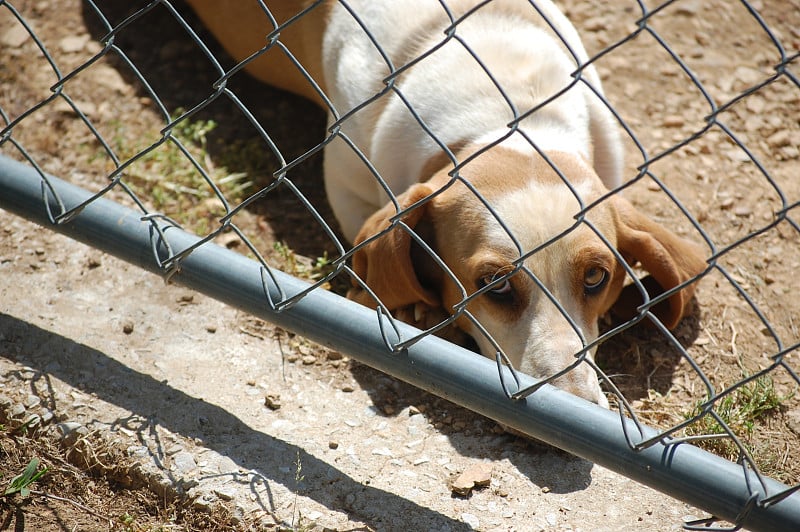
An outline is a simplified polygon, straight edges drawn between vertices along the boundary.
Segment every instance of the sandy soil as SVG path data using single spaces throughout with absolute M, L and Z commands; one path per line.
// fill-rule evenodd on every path
M 0 229 L 0 422 L 16 427 L 33 413 L 41 417 L 41 438 L 53 442 L 67 464 L 89 462 L 73 472 L 54 455 L 40 456 L 47 465 L 81 479 L 81 493 L 56 475 L 42 480 L 40 491 L 74 499 L 115 523 L 38 494 L 24 506 L 0 506 L 0 523 L 26 518 L 30 530 L 124 528 L 123 513 L 136 512 L 141 524 L 167 520 L 184 529 L 238 528 L 493 530 L 667 530 L 703 513 L 561 451 L 504 434 L 491 422 L 278 329 L 12 216 Z M 698 289 L 696 311 L 675 333 L 719 390 L 768 365 L 775 353 L 800 341 L 796 320 L 800 310 L 791 290 L 800 259 L 797 230 L 786 221 L 771 225 L 783 207 L 799 201 L 800 89 L 784 76 L 717 114 L 718 125 L 648 166 L 700 224 L 722 253 L 718 263 L 729 276 L 714 270 Z M 704 128 L 713 106 L 667 54 L 658 37 L 683 58 L 716 106 L 768 79 L 781 54 L 741 3 L 678 1 L 648 21 L 649 29 L 597 61 L 608 96 L 637 137 L 628 145 L 628 172 Z M 608 341 L 598 354 L 599 362 L 648 423 L 666 428 L 680 421 L 705 391 L 697 374 L 664 338 L 649 330 L 634 330 Z M 172 110 L 202 102 L 216 75 L 166 9 L 157 8 L 115 38 Z M 70 81 L 66 89 L 114 148 L 129 155 L 157 140 L 164 120 L 127 65 L 106 57 Z M 92 135 L 58 100 L 27 117 L 13 135 L 49 172 L 96 191 L 113 167 Z M 291 193 L 281 189 L 236 219 L 266 258 L 293 268 L 272 242 L 283 242 L 299 256 L 316 257 L 335 251 Z M 55 77 L 33 41 L 0 5 L 0 107 L 12 120 L 48 96 Z M 52 54 L 62 72 L 69 72 L 99 51 L 104 28 L 90 8 L 72 0 L 16 4 Z M 314 146 L 322 134 L 325 120 L 313 106 L 238 76 L 231 85 L 290 160 Z M 219 100 L 202 117 L 220 123 L 208 137 L 208 164 L 244 172 L 263 187 L 277 162 L 252 145 L 254 133 L 229 102 Z M 799 482 L 800 417 L 795 396 L 758 421 L 752 433 L 742 434 L 761 468 L 791 485 Z M 627 2 L 590 3 L 563 2 L 590 51 L 597 51 L 635 30 L 640 13 Z M 625 192 L 638 207 L 693 238 L 701 238 L 654 180 L 647 176 Z M 800 49 L 800 7 L 795 0 L 753 2 L 790 55 Z M 331 216 L 321 192 L 319 156 L 299 166 L 292 178 L 328 220 Z M 491 464 L 490 484 L 466 497 L 452 494 L 452 480 L 479 464 Z M 770 374 L 779 396 L 791 395 L 798 383 L 780 367 Z M 26 445 L 4 435 L 0 452 L 26 461 Z M 770 332 L 733 283 L 738 284 L 770 324 Z M 112 24 L 124 20 L 125 6 L 105 12 Z M 231 144 L 252 155 L 248 160 L 228 158 Z M 797 372 L 797 354 L 789 349 L 783 360 Z M 164 164 L 155 158 L 130 174 L 147 175 L 146 165 Z M 755 164 L 733 138 L 743 143 L 764 169 Z M 4 143 L 1 153 L 19 158 L 19 153 Z M 130 205 L 116 190 L 111 195 Z

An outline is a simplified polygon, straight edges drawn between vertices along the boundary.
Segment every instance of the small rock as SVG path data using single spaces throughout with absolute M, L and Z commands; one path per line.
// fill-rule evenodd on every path
M 213 334 L 217 332 L 217 326 L 215 325 L 207 325 L 205 329 L 207 332 Z
M 32 394 L 27 396 L 25 400 L 24 404 L 26 408 L 34 408 L 40 405 L 41 403 L 41 398 L 35 395 L 32 395 Z
M 545 486 L 542 486 L 540 491 L 542 492 L 540 493 L 545 493 L 545 494 L 550 492 L 551 491 L 549 487 Z
M 31 429 L 37 426 L 41 423 L 41 417 L 37 414 L 33 414 L 24 421 L 23 426 L 27 429 Z
M 789 131 L 784 129 L 776 132 L 769 136 L 766 140 L 769 145 L 774 148 L 779 148 L 784 147 L 790 145 L 791 139 Z
M 59 41 L 59 46 L 60 50 L 65 53 L 73 53 L 81 51 L 85 46 L 89 40 L 89 34 L 84 34 L 82 35 L 74 35 L 65 37 Z
M 192 503 L 192 508 L 193 508 L 199 511 L 208 512 L 212 509 L 215 497 L 209 493 L 205 493 L 196 498 Z
M 62 442 L 65 446 L 70 447 L 74 445 L 79 439 L 88 435 L 89 431 L 86 427 L 79 423 L 75 422 L 66 422 L 60 423 L 57 426 L 62 435 Z
M 591 18 L 585 21 L 583 25 L 583 30 L 590 32 L 597 32 L 601 31 L 605 29 L 609 26 L 608 22 L 602 17 L 598 16 L 598 17 Z
M 267 394 L 265 397 L 265 405 L 271 410 L 276 410 L 280 409 L 282 405 L 279 394 Z
M 785 422 L 789 429 L 797 435 L 800 436 L 800 412 L 792 411 L 787 411 L 785 414 Z
M 224 487 L 220 488 L 213 489 L 213 493 L 223 501 L 229 501 L 233 499 L 235 495 L 235 490 L 231 487 Z
M 331 361 L 335 361 L 342 360 L 343 356 L 340 352 L 336 351 L 328 351 L 327 354 L 327 360 Z
M 753 113 L 758 114 L 762 113 L 765 108 L 766 104 L 765 100 L 754 94 L 747 97 L 745 101 L 745 105 L 748 111 Z
M 316 357 L 312 355 L 306 355 L 302 357 L 302 364 L 305 365 L 311 365 L 315 364 L 316 360 Z
M 178 453 L 184 450 L 182 446 L 175 444 L 172 445 L 168 447 L 167 447 L 165 451 L 168 456 L 176 455 Z
M 30 37 L 30 35 L 24 27 L 20 25 L 14 25 L 11 29 L 7 30 L 0 41 L 3 45 L 13 48 L 21 47 Z
M 134 324 L 132 321 L 128 320 L 123 323 L 123 325 L 122 329 L 124 334 L 129 335 L 134 331 Z
M 676 115 L 672 115 L 664 118 L 662 123 L 663 127 L 672 128 L 680 127 L 684 125 L 685 121 L 683 117 Z
M 180 451 L 172 457 L 172 461 L 173 465 L 172 470 L 179 474 L 185 474 L 190 472 L 197 468 L 197 465 L 193 456 L 193 455 L 185 451 Z
M 16 403 L 11 407 L 10 412 L 10 417 L 14 418 L 19 417 L 20 417 L 24 414 L 26 410 L 24 405 L 20 403 Z
M 738 66 L 734 72 L 734 78 L 741 83 L 747 86 L 752 86 L 759 82 L 764 76 L 759 70 L 744 66 Z
M 372 450 L 372 454 L 374 455 L 383 456 L 392 456 L 392 454 L 391 450 L 386 447 L 381 447 L 383 448 L 377 448 Z
M 354 391 L 354 390 L 353 386 L 349 385 L 343 385 L 341 389 L 342 391 L 346 393 L 350 393 Z
M 92 72 L 95 82 L 120 94 L 126 94 L 132 90 L 125 81 L 119 72 L 112 67 L 107 65 L 96 65 Z
M 735 208 L 733 212 L 738 217 L 747 217 L 751 215 L 753 210 L 746 206 L 741 206 L 736 208 Z
M 480 526 L 480 522 L 477 516 L 467 513 L 461 513 L 461 520 L 466 524 L 473 529 L 477 530 Z
M 335 441 L 329 441 L 328 446 L 329 448 L 333 450 L 338 449 L 339 445 L 339 443 Z
M 468 468 L 458 476 L 451 486 L 453 492 L 463 496 L 468 496 L 473 488 L 487 487 L 491 481 L 491 477 L 493 466 L 489 463 L 476 463 Z

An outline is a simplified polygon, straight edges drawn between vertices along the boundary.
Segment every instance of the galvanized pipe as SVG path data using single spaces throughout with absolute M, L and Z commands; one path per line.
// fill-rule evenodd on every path
M 376 313 L 325 290 L 315 290 L 291 307 L 275 313 L 265 298 L 262 267 L 256 262 L 213 243 L 205 243 L 185 258 L 172 280 L 350 356 L 359 361 L 554 446 L 591 461 L 751 530 L 779 531 L 800 530 L 800 492 L 766 507 L 753 503 L 788 488 L 772 479 L 765 479 L 766 496 L 753 475 L 746 477 L 743 468 L 688 444 L 660 444 L 634 452 L 627 443 L 619 415 L 547 385 L 525 399 L 511 402 L 502 391 L 496 363 L 435 337 L 426 337 L 400 353 L 388 353 L 376 323 Z M 43 201 L 42 177 L 32 168 L 0 155 L 0 207 L 157 274 L 163 274 L 154 257 L 152 221 L 143 221 L 140 214 L 104 198 L 95 200 L 67 224 L 52 225 Z M 48 177 L 50 184 L 68 208 L 86 201 L 91 193 L 56 178 Z M 173 249 L 187 249 L 198 241 L 198 237 L 163 223 L 162 231 Z M 304 282 L 276 271 L 273 276 L 286 292 L 295 293 L 308 287 Z M 400 331 L 409 338 L 419 333 L 400 323 Z M 536 380 L 521 374 L 521 387 L 531 386 Z M 638 434 L 638 429 L 628 420 L 627 434 Z M 275 286 L 268 286 L 274 301 L 280 297 Z M 643 440 L 652 437 L 656 432 L 646 428 Z

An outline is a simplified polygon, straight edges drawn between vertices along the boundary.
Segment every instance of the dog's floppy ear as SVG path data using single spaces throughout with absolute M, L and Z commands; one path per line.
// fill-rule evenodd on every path
M 631 266 L 637 261 L 651 275 L 641 280 L 651 298 L 675 287 L 703 271 L 706 266 L 701 247 L 676 235 L 637 211 L 628 201 L 614 196 L 613 201 L 618 216 L 617 223 L 617 248 Z M 697 283 L 692 283 L 652 308 L 653 312 L 666 327 L 674 328 L 686 313 Z M 635 285 L 630 285 L 624 288 L 612 311 L 620 317 L 629 318 L 635 316 L 635 309 L 643 302 L 641 293 Z
M 389 311 L 421 302 L 433 307 L 440 305 L 439 296 L 433 292 L 423 287 L 418 278 L 411 257 L 411 248 L 413 237 L 404 228 L 397 226 L 357 251 L 353 256 L 353 270 L 374 292 Z M 356 238 L 354 244 L 359 244 L 389 227 L 391 218 L 396 215 L 397 211 L 393 203 L 389 203 L 370 217 L 363 225 Z M 415 184 L 397 198 L 400 208 L 405 209 L 433 193 L 432 188 L 427 184 Z M 376 308 L 377 302 L 353 280 L 353 287 L 348 292 L 347 297 L 369 307 Z M 423 204 L 406 214 L 401 220 L 412 230 L 426 214 L 431 204 Z

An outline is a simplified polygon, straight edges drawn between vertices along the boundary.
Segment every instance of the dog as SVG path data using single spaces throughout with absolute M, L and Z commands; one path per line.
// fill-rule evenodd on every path
M 447 0 L 266 1 L 269 15 L 255 2 L 239 0 L 189 0 L 191 7 L 237 62 L 252 57 L 246 67 L 256 78 L 304 96 L 328 109 L 328 129 L 335 133 L 324 149 L 324 176 L 328 198 L 344 234 L 355 246 L 351 268 L 358 275 L 347 297 L 373 308 L 382 305 L 398 318 L 430 331 L 452 320 L 449 336 L 462 344 L 470 337 L 483 355 L 494 359 L 499 351 L 517 369 L 598 404 L 609 406 L 593 368 L 582 360 L 593 358 L 599 319 L 614 308 L 620 315 L 633 316 L 644 296 L 638 286 L 645 286 L 651 298 L 670 290 L 671 294 L 650 309 L 666 328 L 674 328 L 689 310 L 697 276 L 707 267 L 702 248 L 647 218 L 622 197 L 608 193 L 622 184 L 623 151 L 616 122 L 604 100 L 600 80 L 574 28 L 549 0 Z M 627 283 L 636 264 L 650 274 L 640 283 Z M 267 45 L 271 48 L 256 58 L 250 56 Z

